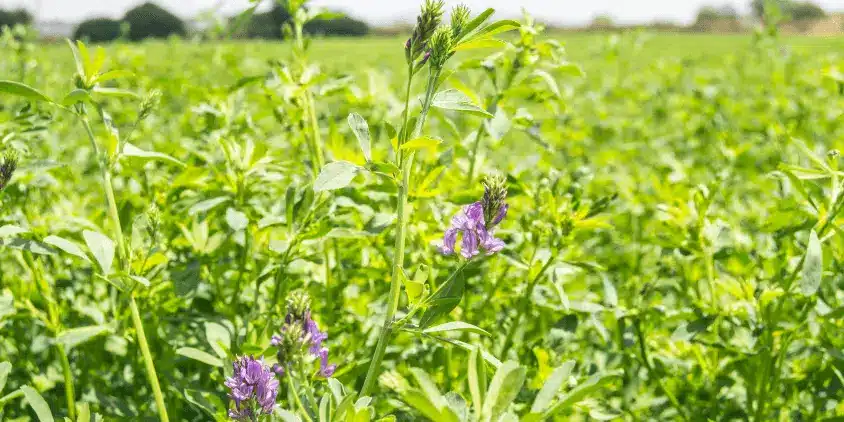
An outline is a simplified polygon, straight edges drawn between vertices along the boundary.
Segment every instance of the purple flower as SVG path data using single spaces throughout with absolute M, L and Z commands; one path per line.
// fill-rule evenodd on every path
M 465 207 L 452 218 L 451 225 L 444 234 L 443 244 L 440 249 L 443 254 L 448 255 L 454 254 L 458 235 L 462 233 L 462 244 L 460 253 L 464 258 L 469 259 L 479 254 L 482 249 L 488 256 L 503 249 L 505 245 L 503 241 L 495 237 L 493 233 L 495 227 L 506 217 L 509 207 L 505 201 L 507 196 L 506 178 L 498 176 L 492 176 L 484 179 L 484 194 L 482 199 Z
M 271 369 L 263 363 L 263 359 L 257 360 L 251 356 L 243 356 L 233 363 L 233 373 L 231 377 L 226 379 L 224 385 L 230 389 L 229 398 L 234 401 L 235 408 L 229 410 L 229 417 L 236 420 L 247 420 L 262 414 L 268 415 L 272 413 L 279 387 L 279 383 Z
M 506 215 L 508 206 L 506 204 L 502 205 L 489 225 L 489 231 L 484 216 L 484 205 L 481 200 L 465 207 L 452 218 L 451 225 L 445 232 L 441 252 L 446 255 L 454 254 L 458 234 L 462 234 L 462 244 L 460 253 L 465 258 L 469 259 L 479 254 L 482 249 L 489 255 L 499 251 L 505 246 L 504 242 L 494 236 L 491 229 L 501 221 Z
M 307 347 L 307 353 L 320 361 L 319 375 L 326 378 L 331 377 L 336 369 L 336 365 L 328 364 L 328 348 L 323 347 L 323 342 L 328 338 L 327 333 L 320 330 L 318 324 L 312 319 L 310 310 L 305 307 L 304 311 L 291 310 L 285 317 L 285 324 L 280 328 L 281 334 L 272 336 L 271 344 L 279 348 L 278 356 L 279 366 L 274 368 L 274 372 L 280 374 L 284 373 L 284 365 L 289 365 L 301 355 L 303 349 Z

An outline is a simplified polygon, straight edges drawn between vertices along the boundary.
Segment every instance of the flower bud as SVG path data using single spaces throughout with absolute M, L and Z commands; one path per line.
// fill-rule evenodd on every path
M 142 120 L 149 116 L 154 109 L 159 105 L 161 97 L 161 92 L 156 89 L 150 92 L 144 99 L 141 104 L 141 107 L 138 119 Z
M 506 214 L 508 209 L 508 204 L 506 203 L 507 189 L 506 178 L 498 174 L 493 176 L 487 176 L 483 182 L 484 190 L 484 195 L 481 201 L 483 208 L 485 222 L 490 229 L 500 222 Z
M 442 18 L 444 4 L 442 0 L 427 0 L 422 7 L 412 34 L 405 45 L 406 53 L 406 57 L 409 63 L 417 59 L 425 50 L 429 41 L 439 25 Z
M 452 10 L 451 19 L 451 25 L 452 35 L 456 40 L 461 36 L 466 24 L 469 22 L 470 12 L 469 8 L 462 4 L 457 6 Z
M 18 156 L 16 152 L 12 151 L 4 154 L 3 160 L 0 164 L 0 192 L 8 185 L 12 178 L 13 174 L 17 168 L 18 162 Z
M 452 32 L 451 32 L 450 28 L 440 26 L 432 36 L 430 41 L 431 47 L 431 67 L 442 69 L 447 59 L 451 57 L 453 44 Z

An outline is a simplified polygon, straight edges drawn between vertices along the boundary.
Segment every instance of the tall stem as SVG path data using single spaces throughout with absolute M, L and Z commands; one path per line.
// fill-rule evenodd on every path
M 103 181 L 103 186 L 107 201 L 109 216 L 112 222 L 114 234 L 117 241 L 120 257 L 119 262 L 122 269 L 128 273 L 129 267 L 129 256 L 123 234 L 111 179 L 110 167 L 105 159 L 101 160 L 95 137 L 88 121 L 87 117 L 82 116 L 81 120 L 89 137 L 100 165 Z M 142 323 L 133 292 L 130 296 L 130 308 L 134 326 L 145 365 L 148 380 L 153 391 L 161 422 L 169 422 L 162 392 L 158 380 Z
M 55 346 L 59 354 L 65 383 L 65 392 L 68 409 L 68 415 L 71 420 L 76 420 L 75 395 L 72 374 L 68 357 L 64 345 L 57 343 Z
M 392 336 L 392 324 L 400 301 L 400 277 L 404 262 L 407 219 L 407 198 L 413 153 L 405 157 L 400 147 L 407 138 L 409 119 L 410 90 L 413 76 L 413 67 L 410 63 L 407 85 L 404 118 L 396 153 L 401 170 L 401 179 L 398 186 L 397 205 L 396 237 L 394 247 L 391 282 L 388 305 L 374 354 L 369 366 L 365 380 L 359 396 L 367 396 L 372 388 L 378 376 L 386 348 Z M 427 89 L 421 112 L 413 136 L 418 136 L 421 132 L 436 83 L 436 76 L 439 72 L 430 69 Z
M 143 358 L 148 378 L 152 388 L 156 404 L 160 414 L 160 420 L 163 422 L 169 422 L 169 421 L 161 389 L 158 380 L 152 357 L 149 348 L 140 316 L 134 295 L 133 293 L 130 297 L 130 306 L 133 322 L 135 327 L 139 345 Z

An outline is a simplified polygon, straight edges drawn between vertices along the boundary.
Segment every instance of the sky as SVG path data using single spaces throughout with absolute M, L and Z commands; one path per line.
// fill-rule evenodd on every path
M 656 20 L 688 23 L 693 21 L 699 8 L 704 5 L 731 5 L 741 12 L 746 14 L 750 0 L 499 0 L 445 0 L 448 6 L 460 3 L 466 4 L 474 10 L 482 10 L 488 7 L 495 8 L 499 17 L 517 17 L 523 7 L 540 20 L 558 24 L 584 24 L 597 15 L 607 14 L 620 23 L 644 23 Z M 121 17 L 125 11 L 146 0 L 0 0 L 0 8 L 24 7 L 32 12 L 38 21 L 78 22 L 90 17 Z M 353 16 L 374 24 L 389 24 L 413 19 L 422 0 L 312 0 L 310 4 L 341 10 Z M 191 18 L 204 11 L 216 10 L 225 15 L 235 14 L 249 6 L 249 0 L 154 0 L 161 6 L 184 18 Z M 844 11 L 844 0 L 813 0 L 829 11 Z

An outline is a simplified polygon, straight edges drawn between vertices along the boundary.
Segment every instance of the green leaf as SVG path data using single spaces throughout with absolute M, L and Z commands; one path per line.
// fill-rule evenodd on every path
M 166 154 L 152 151 L 146 151 L 139 148 L 130 143 L 126 142 L 123 147 L 121 155 L 123 157 L 136 158 L 144 160 L 156 160 L 168 162 L 182 167 L 186 167 L 185 163 Z
M 11 371 L 12 365 L 8 362 L 0 362 L 0 392 L 2 392 L 4 388 L 7 381 L 8 376 Z
M 494 8 L 487 8 L 477 16 L 467 23 L 463 28 L 461 34 L 458 35 L 458 41 L 464 37 L 469 34 L 489 19 L 489 18 L 494 12 Z
M 182 347 L 176 350 L 177 354 L 193 359 L 212 366 L 219 367 L 223 367 L 223 361 L 217 357 L 214 356 L 204 351 L 195 348 L 189 347 Z
M 472 348 L 469 354 L 468 365 L 468 379 L 470 392 L 472 399 L 473 407 L 476 409 L 482 409 L 483 403 L 483 398 L 482 393 L 486 391 L 486 376 L 485 367 L 481 358 L 480 359 L 481 351 L 478 346 Z
M 545 382 L 536 397 L 531 408 L 531 413 L 540 413 L 544 412 L 562 386 L 569 377 L 575 364 L 575 360 L 570 360 L 565 362 L 554 370 Z
M 411 368 L 410 371 L 416 380 L 418 384 L 428 399 L 434 406 L 438 410 L 446 406 L 446 402 L 435 383 L 430 378 L 424 370 L 417 368 Z
M 96 81 L 99 83 L 111 80 L 123 78 L 134 78 L 135 74 L 130 71 L 124 70 L 112 70 L 97 76 Z
M 43 255 L 54 255 L 55 251 L 48 245 L 39 241 L 19 238 L 12 238 L 10 239 L 0 239 L 0 246 L 8 247 L 14 249 L 28 251 L 34 254 Z
M 15 225 L 4 225 L 0 227 L 0 237 L 7 237 L 16 236 L 20 234 L 27 233 L 30 231 Z
M 346 161 L 337 161 L 328 164 L 323 167 L 314 183 L 313 188 L 315 192 L 334 190 L 348 186 L 357 174 L 360 169 L 357 165 Z
M 301 422 L 301 419 L 296 415 L 288 411 L 283 409 L 279 409 L 276 413 L 281 421 L 286 422 Z M 299 393 L 295 393 L 293 394 L 297 394 Z
M 224 325 L 214 322 L 205 322 L 205 332 L 207 341 L 219 358 L 223 359 L 227 359 L 227 352 L 231 344 L 231 337 L 229 332 Z
M 484 117 L 492 117 L 492 114 L 491 114 L 479 106 L 473 103 L 467 95 L 455 89 L 446 89 L 435 94 L 433 99 L 431 105 L 440 109 L 461 111 Z
M 190 207 L 188 211 L 188 215 L 193 216 L 197 215 L 197 214 L 206 212 L 230 200 L 230 197 L 221 196 L 223 197 L 218 197 L 201 201 L 197 203 Z
M 84 230 L 83 236 L 89 249 L 99 265 L 103 275 L 109 275 L 112 266 L 115 253 L 115 246 L 113 241 L 106 236 L 98 232 Z
M 58 236 L 51 235 L 42 240 L 47 244 L 53 246 L 67 253 L 75 256 L 87 262 L 91 262 L 87 255 L 79 245 L 71 241 Z
M 480 29 L 475 33 L 470 35 L 472 40 L 479 38 L 487 38 L 497 34 L 520 28 L 521 24 L 517 21 L 513 20 L 501 20 L 486 26 Z
M 429 334 L 453 331 L 466 331 L 491 337 L 490 333 L 474 325 L 460 321 L 452 321 L 422 330 L 423 332 Z
M 462 270 L 458 270 L 443 284 L 442 288 L 435 293 L 428 301 L 429 306 L 425 311 L 420 319 L 419 327 L 423 329 L 427 327 L 439 317 L 452 311 L 461 301 L 465 287 L 465 281 Z
M 29 386 L 23 386 L 19 389 L 24 393 L 25 399 L 35 412 L 37 417 L 40 422 L 53 422 L 54 420 L 49 406 L 42 396 L 36 390 Z
M 492 38 L 480 38 L 476 39 L 472 39 L 472 40 L 460 43 L 452 49 L 455 51 L 461 51 L 474 49 L 487 48 L 499 48 L 503 47 L 508 44 L 504 41 Z
M 822 247 L 816 232 L 812 229 L 808 242 L 803 267 L 801 271 L 800 283 L 800 287 L 802 294 L 808 296 L 816 293 L 820 286 L 822 278 L 823 268 L 823 254 Z
M 64 330 L 55 339 L 56 342 L 65 346 L 65 348 L 69 350 L 80 344 L 84 343 L 99 335 L 100 335 L 109 331 L 110 327 L 106 325 L 98 325 L 94 326 L 80 327 Z
M 350 113 L 348 117 L 348 123 L 359 143 L 364 156 L 367 162 L 371 162 L 371 137 L 368 125 L 365 119 L 357 113 Z
M 595 374 L 586 381 L 576 387 L 566 394 L 563 398 L 544 413 L 544 419 L 549 419 L 554 415 L 561 411 L 570 407 L 577 403 L 592 393 L 598 390 L 619 376 L 620 372 L 612 372 L 604 374 Z
M 77 418 L 76 422 L 91 422 L 91 417 L 90 408 L 88 403 L 79 403 L 77 406 Z
M 85 63 L 81 57 L 79 49 L 70 39 L 65 39 L 71 49 L 74 60 L 76 66 L 77 72 L 82 79 L 86 79 L 85 68 Z
M 688 341 L 690 340 L 700 333 L 705 332 L 710 325 L 715 321 L 714 317 L 707 316 L 691 322 L 684 323 L 676 328 L 671 335 L 671 339 L 674 340 Z
M 29 100 L 37 101 L 41 101 L 49 103 L 54 103 L 53 100 L 38 90 L 25 84 L 13 81 L 5 80 L 0 80 L 0 93 L 5 93 L 18 96 L 23 97 Z
M 537 69 L 531 74 L 535 77 L 540 79 L 544 81 L 548 88 L 554 95 L 557 99 L 561 98 L 561 93 L 554 77 L 547 72 L 541 69 Z
M 126 98 L 141 99 L 141 96 L 136 93 L 129 91 L 119 89 L 115 88 L 108 88 L 96 86 L 90 91 L 93 93 L 108 97 Z
M 427 136 L 423 136 L 404 142 L 399 149 L 404 150 L 416 150 L 425 149 L 431 151 L 435 150 L 442 141 L 442 140 L 435 138 Z
M 84 102 L 88 102 L 92 101 L 90 94 L 87 90 L 81 89 L 75 89 L 69 93 L 62 99 L 61 104 L 65 106 L 70 106 L 79 103 Z
M 239 211 L 233 208 L 228 208 L 226 211 L 225 219 L 230 228 L 235 231 L 239 231 L 245 229 L 248 225 L 249 221 L 245 213 Z
M 511 404 L 518 394 L 525 380 L 526 374 L 526 369 L 520 366 L 517 362 L 511 361 L 507 361 L 499 367 L 490 383 L 490 385 L 486 395 L 481 413 L 486 420 L 496 420 Z

